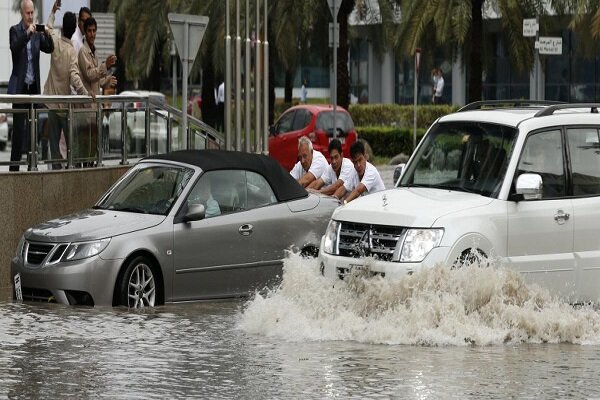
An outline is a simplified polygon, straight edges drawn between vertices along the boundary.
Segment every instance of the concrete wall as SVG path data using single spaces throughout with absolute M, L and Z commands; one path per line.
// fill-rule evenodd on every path
M 101 168 L 54 171 L 32 172 L 0 173 L 0 292 L 1 300 L 5 299 L 10 290 L 12 279 L 10 275 L 10 263 L 21 235 L 28 227 L 52 218 L 93 206 L 98 199 L 129 167 L 125 165 Z

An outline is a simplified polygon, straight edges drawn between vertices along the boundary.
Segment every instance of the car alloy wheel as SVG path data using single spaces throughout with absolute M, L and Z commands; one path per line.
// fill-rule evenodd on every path
M 130 308 L 137 308 L 154 307 L 156 300 L 156 282 L 154 274 L 149 261 L 144 257 L 137 257 L 127 266 L 120 285 L 121 305 L 126 305 Z

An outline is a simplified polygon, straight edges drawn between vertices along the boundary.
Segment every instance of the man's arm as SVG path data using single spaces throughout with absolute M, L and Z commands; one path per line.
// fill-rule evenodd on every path
M 339 188 L 344 186 L 343 185 L 343 181 L 339 178 L 337 181 L 330 185 L 325 187 L 320 190 L 320 193 L 328 195 L 334 195 Z
M 306 187 L 316 179 L 314 175 L 310 172 L 308 172 L 302 176 L 298 181 L 303 187 Z
M 88 48 L 83 47 L 79 53 L 78 59 L 79 69 L 83 78 L 90 82 L 97 82 L 102 78 L 106 77 L 107 73 L 107 68 L 104 62 L 97 67 L 95 67 L 93 61 L 89 57 L 86 50 Z
M 12 26 L 9 31 L 10 48 L 12 53 L 17 53 L 21 51 L 27 44 L 30 38 L 27 32 L 20 32 L 17 28 L 17 26 Z
M 319 190 L 324 184 L 324 182 L 322 178 L 318 178 L 320 179 L 315 180 L 308 185 L 306 188 Z
M 345 199 L 346 202 L 350 202 L 358 197 L 367 190 L 365 185 L 363 183 L 359 183 L 356 187 Z

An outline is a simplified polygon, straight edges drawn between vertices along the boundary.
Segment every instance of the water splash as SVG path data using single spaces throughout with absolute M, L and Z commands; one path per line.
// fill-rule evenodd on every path
M 486 268 L 470 265 L 457 269 L 452 269 L 442 266 L 422 270 L 398 280 L 392 280 L 379 277 L 367 277 L 368 271 L 355 274 L 342 281 L 332 281 L 319 275 L 317 260 L 291 255 L 284 262 L 283 280 L 280 286 L 267 294 L 257 295 L 245 305 L 237 326 L 245 332 L 294 341 L 351 340 L 365 343 L 435 345 L 476 345 L 480 346 L 509 343 L 555 343 L 600 344 L 600 314 L 590 307 L 574 307 L 550 295 L 548 291 L 536 285 L 526 284 L 517 272 L 493 265 Z

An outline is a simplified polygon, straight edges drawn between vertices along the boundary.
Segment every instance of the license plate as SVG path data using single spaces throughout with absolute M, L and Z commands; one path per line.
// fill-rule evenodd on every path
M 14 281 L 15 293 L 17 301 L 22 301 L 23 299 L 21 285 L 21 280 L 20 275 L 18 272 L 14 277 Z

